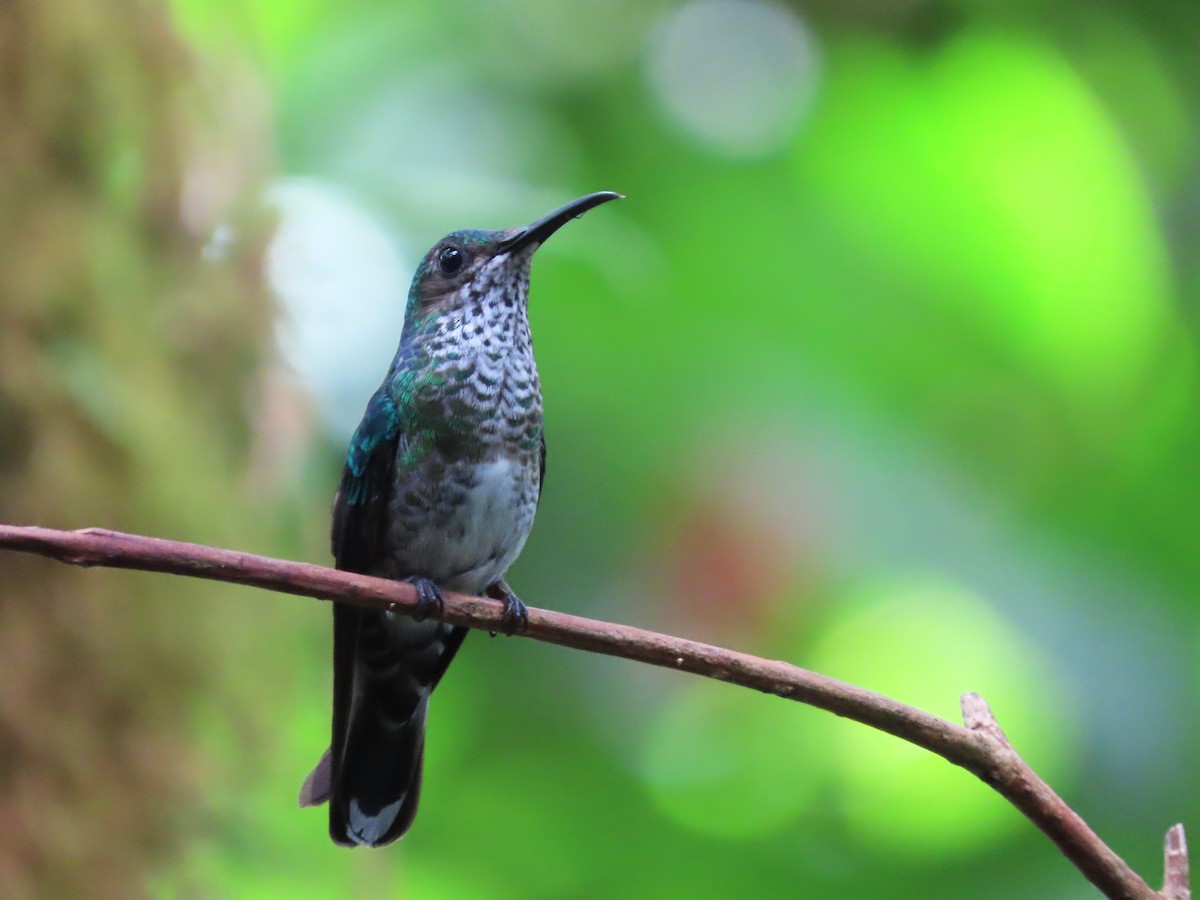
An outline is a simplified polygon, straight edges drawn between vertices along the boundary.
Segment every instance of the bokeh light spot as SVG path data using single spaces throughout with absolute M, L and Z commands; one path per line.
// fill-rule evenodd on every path
M 806 26 L 791 10 L 774 4 L 728 0 L 698 0 L 671 13 L 654 33 L 648 64 L 648 78 L 662 106 L 683 129 L 716 152 L 734 156 L 761 156 L 782 149 L 809 109 L 816 85 L 819 65 L 816 41 Z
M 1042 776 L 1062 788 L 1063 772 L 1074 748 L 1075 722 L 1062 685 L 1041 654 L 967 589 L 948 581 L 929 579 L 881 583 L 863 590 L 843 604 L 844 613 L 819 637 L 809 659 L 816 670 L 860 685 L 959 723 L 958 697 L 965 691 L 978 691 L 990 704 L 1014 745 Z M 847 828 L 866 844 L 903 855 L 974 852 L 996 843 L 1000 835 L 1027 827 L 1006 802 L 967 773 L 932 754 L 874 730 L 825 721 L 833 747 L 842 811 Z
M 803 190 L 827 195 L 859 232 L 862 248 L 900 273 L 926 281 L 931 304 L 942 303 L 1018 363 L 1103 423 L 1114 405 L 1135 398 L 1162 355 L 1164 337 L 1173 329 L 1168 262 L 1149 194 L 1118 127 L 1090 88 L 1053 47 L 1035 39 L 967 32 L 932 53 L 906 53 L 864 42 L 835 47 L 823 110 L 798 150 Z
M 335 435 L 348 435 L 357 424 L 365 404 L 394 353 L 401 331 L 408 284 L 407 268 L 387 227 L 344 192 L 318 179 L 287 179 L 274 186 L 270 195 L 282 219 L 268 251 L 267 264 L 269 283 L 285 307 L 277 326 L 277 340 L 286 362 L 297 372 L 314 399 L 323 422 Z
M 773 833 L 798 818 L 814 801 L 815 791 L 824 773 L 821 745 L 812 740 L 813 716 L 782 703 L 776 698 L 759 696 L 711 682 L 696 682 L 674 698 L 650 727 L 645 740 L 642 769 L 651 797 L 662 813 L 687 828 L 716 837 L 747 838 Z

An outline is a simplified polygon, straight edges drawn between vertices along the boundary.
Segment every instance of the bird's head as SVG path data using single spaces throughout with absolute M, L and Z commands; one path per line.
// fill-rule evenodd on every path
M 442 239 L 427 253 L 417 268 L 410 290 L 405 319 L 405 332 L 411 333 L 448 314 L 461 319 L 482 315 L 485 305 L 522 306 L 527 302 L 530 264 L 533 253 L 551 235 L 570 220 L 599 205 L 622 196 L 613 192 L 604 191 L 583 196 L 527 226 L 497 231 L 466 230 L 453 232 Z

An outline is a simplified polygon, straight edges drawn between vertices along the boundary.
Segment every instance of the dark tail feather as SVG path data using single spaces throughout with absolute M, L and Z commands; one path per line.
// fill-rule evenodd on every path
M 299 797 L 299 804 L 301 808 L 320 805 L 328 801 L 330 797 L 332 777 L 332 754 L 331 749 L 327 749 L 316 766 L 306 778 L 300 790 Z
M 467 630 L 432 621 L 416 622 L 408 618 L 334 603 L 334 690 L 332 747 L 305 782 L 300 794 L 302 806 L 329 801 L 330 834 L 335 843 L 345 846 L 380 846 L 400 838 L 413 823 L 420 794 L 428 698 L 461 644 Z
M 400 838 L 411 826 L 417 810 L 421 784 L 427 698 L 423 698 L 408 720 L 396 723 L 379 710 L 367 709 L 356 710 L 356 720 L 350 723 L 345 747 L 332 785 L 330 807 L 330 835 L 336 843 L 347 846 L 381 846 Z

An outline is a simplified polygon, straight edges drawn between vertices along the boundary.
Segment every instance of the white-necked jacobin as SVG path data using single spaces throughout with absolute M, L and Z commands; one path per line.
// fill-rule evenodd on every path
M 488 595 L 503 602 L 506 621 L 515 628 L 526 615 L 525 606 L 502 579 L 529 536 L 541 492 L 546 456 L 541 393 L 527 311 L 531 259 L 538 246 L 569 220 L 622 195 L 600 191 L 580 198 L 526 227 L 499 231 L 458 230 L 439 241 L 420 262 L 410 287 L 399 348 L 380 389 L 372 396 L 352 440 L 333 510 L 332 547 L 338 569 L 409 581 L 416 586 L 423 614 L 416 617 L 334 603 L 334 690 L 331 746 L 301 789 L 301 806 L 329 803 L 330 834 L 337 844 L 379 846 L 401 837 L 413 822 L 420 792 L 427 701 L 468 632 L 426 617 L 441 607 L 441 589 Z

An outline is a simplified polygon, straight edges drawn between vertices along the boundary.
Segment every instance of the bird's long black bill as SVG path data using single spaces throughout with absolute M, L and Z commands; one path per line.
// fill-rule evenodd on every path
M 506 251 L 512 251 L 528 245 L 539 245 L 570 220 L 578 217 L 597 206 L 612 200 L 624 198 L 621 194 L 609 191 L 601 191 L 578 198 L 521 230 L 507 240 L 503 246 Z

